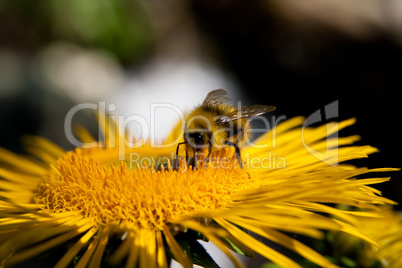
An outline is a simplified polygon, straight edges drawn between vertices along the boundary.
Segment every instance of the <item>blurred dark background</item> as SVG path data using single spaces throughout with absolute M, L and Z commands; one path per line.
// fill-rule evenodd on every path
M 42 135 L 60 144 L 66 149 L 73 148 L 66 139 L 63 127 L 65 115 L 76 104 L 87 102 L 96 103 L 100 101 L 115 103 L 118 111 L 135 113 L 135 107 L 140 107 L 131 96 L 148 99 L 168 100 L 179 104 L 188 103 L 190 107 L 198 103 L 206 93 L 216 88 L 224 87 L 238 100 L 242 99 L 246 104 L 257 103 L 277 106 L 276 115 L 284 115 L 288 118 L 299 115 L 308 116 L 333 101 L 339 100 L 339 120 L 356 117 L 357 124 L 340 133 L 362 135 L 361 144 L 368 144 L 379 148 L 380 152 L 360 162 L 370 167 L 401 167 L 400 97 L 402 61 L 402 5 L 397 1 L 365 0 L 330 0 L 202 1 L 159 0 L 143 1 L 134 0 L 104 1 L 87 0 L 55 1 L 16 0 L 0 2 L 0 146 L 21 153 L 20 137 L 25 134 Z M 384 196 L 401 202 L 402 181 L 401 172 L 392 173 L 392 181 L 375 187 L 382 189 Z M 90 113 L 80 113 L 73 121 L 89 126 L 96 134 L 96 124 Z

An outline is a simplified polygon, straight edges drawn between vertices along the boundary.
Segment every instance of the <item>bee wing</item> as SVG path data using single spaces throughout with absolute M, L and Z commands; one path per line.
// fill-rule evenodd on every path
M 238 110 L 227 116 L 219 118 L 216 122 L 216 123 L 220 124 L 224 124 L 230 121 L 232 121 L 251 117 L 256 116 L 270 112 L 274 111 L 276 109 L 274 106 L 256 105 L 252 105 L 254 106 L 243 107 L 239 110 Z
M 218 89 L 210 92 L 209 93 L 204 101 L 203 100 L 202 106 L 204 106 L 209 105 L 214 106 L 227 102 L 231 100 L 228 96 L 227 92 L 223 89 Z

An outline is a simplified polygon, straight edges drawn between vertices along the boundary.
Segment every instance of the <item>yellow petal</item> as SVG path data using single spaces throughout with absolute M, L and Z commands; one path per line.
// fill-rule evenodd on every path
M 140 236 L 135 234 L 134 237 L 134 243 L 131 245 L 127 260 L 126 265 L 127 268 L 136 267 L 137 265 L 140 248 L 141 241 L 140 240 L 141 237 Z
M 77 255 L 79 252 L 88 242 L 94 235 L 98 230 L 98 228 L 93 227 L 85 234 L 70 248 L 69 249 L 57 263 L 54 267 L 57 268 L 67 267 L 70 263 Z
M 86 143 L 92 143 L 97 142 L 93 136 L 91 135 L 87 129 L 80 125 L 76 125 L 74 128 L 74 131 L 77 135 L 81 142 Z
M 227 238 L 229 235 L 225 232 L 216 228 L 209 227 L 205 227 L 201 225 L 194 221 L 186 221 L 181 223 L 185 226 L 201 233 L 204 235 L 222 251 L 235 265 L 235 267 L 244 267 L 244 265 L 235 257 L 233 255 L 228 249 L 225 243 L 224 243 L 217 237 L 219 236 L 222 238 Z
M 48 170 L 42 166 L 37 163 L 28 160 L 3 148 L 0 148 L 0 161 L 2 161 L 12 166 L 13 167 L 18 168 L 18 170 L 24 171 L 27 173 L 38 175 L 42 175 L 48 172 Z
M 254 225 L 246 224 L 243 222 L 233 222 L 243 227 L 250 231 L 262 236 L 291 250 L 301 255 L 311 261 L 323 267 L 339 267 L 331 263 L 324 257 L 305 245 L 300 242 L 285 235 L 273 229 L 267 228 L 258 228 Z
M 9 259 L 8 258 L 5 262 L 6 266 L 11 266 L 15 264 L 24 260 L 26 260 L 43 252 L 64 243 L 73 238 L 77 236 L 83 232 L 87 230 L 80 228 L 66 233 L 58 236 L 47 241 L 29 248 L 21 252 L 14 255 Z
M 43 151 L 44 151 L 54 159 L 60 158 L 62 156 L 67 152 L 57 145 L 42 137 L 29 135 L 27 135 L 23 137 L 23 142 L 26 146 L 39 148 Z
M 100 267 L 101 262 L 103 254 L 109 238 L 109 235 L 111 231 L 111 227 L 112 226 L 108 225 L 104 228 L 105 229 L 99 230 L 99 234 L 100 238 L 94 253 L 93 254 L 90 261 L 88 265 L 89 268 L 95 268 Z
M 164 244 L 162 236 L 162 232 L 158 231 L 157 231 L 156 235 L 157 249 L 157 267 L 166 268 L 168 267 L 168 264 L 166 258 L 166 254 L 164 246 Z
M 140 268 L 155 268 L 157 263 L 157 259 L 155 230 L 141 230 L 138 235 L 140 235 L 141 239 L 141 244 L 139 245 L 140 249 L 140 260 L 139 258 L 140 264 Z
M 168 227 L 164 227 L 163 233 L 165 237 L 170 250 L 171 250 L 173 255 L 178 262 L 185 268 L 191 268 L 193 264 L 192 263 L 188 256 L 186 256 L 183 250 L 176 241 L 172 235 Z
M 88 263 L 93 255 L 94 252 L 98 245 L 100 241 L 100 236 L 97 236 L 89 245 L 87 249 L 80 259 L 79 260 L 76 266 L 76 268 L 83 268 L 87 267 Z
M 126 237 L 121 244 L 113 254 L 110 258 L 109 260 L 111 264 L 116 265 L 127 255 L 133 245 L 134 241 L 134 231 L 127 231 L 127 235 Z
M 282 267 L 295 268 L 300 268 L 301 266 L 296 263 L 292 260 L 262 243 L 251 236 L 245 233 L 238 228 L 234 226 L 222 219 L 214 218 L 214 220 L 234 236 L 241 240 L 243 244 L 254 250 L 254 251 L 258 253 Z

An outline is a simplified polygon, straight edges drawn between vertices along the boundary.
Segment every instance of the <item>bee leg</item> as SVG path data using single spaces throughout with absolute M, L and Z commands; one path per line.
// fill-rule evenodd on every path
M 179 168 L 179 155 L 178 157 L 179 147 L 181 145 L 186 143 L 188 142 L 180 142 L 182 143 L 178 143 L 176 150 L 176 161 L 175 166 L 178 171 Z M 187 158 L 187 149 L 186 151 L 186 160 Z
M 188 168 L 190 161 L 191 163 L 191 159 L 189 159 L 188 151 L 186 148 L 186 164 Z
M 206 161 L 206 165 L 208 165 L 208 163 L 209 163 L 212 152 L 212 143 L 213 142 L 209 141 L 208 154 Z
M 194 154 L 194 160 L 193 158 L 194 162 L 194 165 L 195 169 L 199 169 L 197 167 L 198 158 L 197 160 L 197 153 L 195 148 L 193 148 Z
M 229 141 L 225 141 L 225 144 L 232 146 L 235 148 L 235 154 L 239 164 L 240 168 L 243 169 L 243 164 L 241 160 L 240 148 L 234 143 Z

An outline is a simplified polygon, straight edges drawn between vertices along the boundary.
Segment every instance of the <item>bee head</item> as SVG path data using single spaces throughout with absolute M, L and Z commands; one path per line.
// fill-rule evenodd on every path
M 211 132 L 207 130 L 199 130 L 192 132 L 188 132 L 184 133 L 184 137 L 186 142 L 192 147 L 196 149 L 200 149 L 205 148 L 207 147 L 209 142 L 210 142 L 211 136 Z

